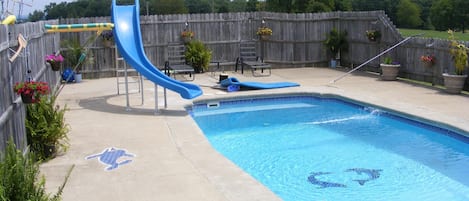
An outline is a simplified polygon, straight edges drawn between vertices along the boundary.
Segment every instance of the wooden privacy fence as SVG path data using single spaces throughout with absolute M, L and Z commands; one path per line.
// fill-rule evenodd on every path
M 327 34 L 332 28 L 348 31 L 349 50 L 340 53 L 341 66 L 354 67 L 368 60 L 403 39 L 395 27 L 383 11 L 373 11 L 369 12 L 341 12 L 292 14 L 263 12 L 241 13 L 219 13 L 141 16 L 141 30 L 145 51 L 151 62 L 161 68 L 166 60 L 167 46 L 182 42 L 180 34 L 186 28 L 195 32 L 195 38 L 205 43 L 213 51 L 213 60 L 234 62 L 239 54 L 239 44 L 244 41 L 255 41 L 258 53 L 275 68 L 328 66 L 330 56 L 323 44 Z M 0 101 L 0 148 L 4 147 L 7 137 L 13 135 L 16 143 L 24 145 L 24 107 L 13 90 L 14 83 L 25 80 L 27 67 L 31 68 L 33 78 L 51 83 L 56 86 L 59 82 L 60 74 L 45 67 L 44 56 L 60 49 L 60 41 L 69 40 L 79 40 L 82 45 L 90 37 L 96 36 L 95 32 L 64 33 L 46 34 L 43 28 L 44 24 L 64 24 L 110 22 L 110 17 L 95 17 L 57 20 L 6 26 L 0 26 Z M 415 38 L 388 54 L 402 65 L 399 76 L 442 85 L 442 72 L 455 72 L 449 51 L 449 41 L 425 38 Z M 115 76 L 115 50 L 104 46 L 102 37 L 98 37 L 88 47 L 94 59 L 92 63 L 84 65 L 82 70 L 85 78 L 94 78 Z M 21 32 L 28 40 L 28 46 L 22 55 L 13 63 L 7 61 L 12 53 L 9 49 L 16 49 L 17 43 L 16 37 Z M 274 34 L 267 40 L 260 40 L 256 33 L 258 27 L 262 26 L 263 19 L 266 26 L 272 28 Z M 435 66 L 427 67 L 420 61 L 420 57 L 427 54 L 435 55 L 437 60 Z M 365 34 L 367 30 L 380 30 L 382 37 L 377 41 L 369 41 Z M 363 70 L 378 72 L 381 58 L 368 64 Z M 467 81 L 465 90 L 469 88 Z
M 25 107 L 20 98 L 13 90 L 15 83 L 25 81 L 30 77 L 37 81 L 47 81 L 52 89 L 56 88 L 60 82 L 60 74 L 51 70 L 51 68 L 46 65 L 44 56 L 59 50 L 60 46 L 59 42 L 60 38 L 60 34 L 47 34 L 42 30 L 45 23 L 57 23 L 57 21 L 53 21 L 47 21 L 14 25 L 1 25 L 0 28 L 0 151 L 4 150 L 7 140 L 12 138 L 19 148 L 24 148 L 26 143 L 24 119 L 25 119 Z M 27 41 L 27 46 L 12 63 L 9 59 L 17 49 L 18 45 L 18 35 L 21 33 Z M 30 69 L 31 73 L 26 72 Z
M 142 37 L 146 53 L 151 62 L 160 67 L 164 65 L 168 45 L 182 42 L 180 34 L 186 27 L 184 23 L 188 22 L 187 28 L 195 32 L 195 38 L 205 43 L 213 51 L 213 60 L 234 62 L 239 54 L 239 45 L 241 41 L 257 41 L 258 54 L 264 57 L 266 62 L 271 63 L 273 67 L 302 67 L 327 66 L 330 56 L 323 44 L 327 34 L 332 28 L 348 31 L 347 39 L 349 43 L 349 49 L 340 53 L 340 62 L 342 66 L 353 67 L 362 63 L 402 40 L 403 38 L 383 11 L 371 11 L 369 12 L 350 12 L 306 13 L 296 14 L 263 12 L 241 13 L 180 14 L 176 15 L 163 15 L 141 16 L 141 27 Z M 400 73 L 401 77 L 409 78 L 439 84 L 443 83 L 441 72 L 454 72 L 454 66 L 451 61 L 447 40 L 439 40 L 424 38 L 415 38 L 386 55 L 403 64 Z M 98 38 L 90 47 L 94 56 L 94 63 L 84 66 L 85 78 L 92 78 L 115 76 L 115 57 L 113 48 L 107 48 L 102 45 L 102 39 Z M 59 22 L 65 24 L 100 22 L 111 22 L 109 17 L 64 19 Z M 273 31 L 273 35 L 267 40 L 261 41 L 255 33 L 258 27 L 262 26 L 262 19 Z M 88 37 L 96 33 L 88 32 L 80 33 L 60 33 L 63 40 L 74 38 L 84 43 Z M 420 61 L 420 57 L 425 54 L 435 54 L 438 63 L 431 67 L 427 67 Z M 367 30 L 380 30 L 382 37 L 377 41 L 369 41 L 365 34 Z M 363 70 L 379 72 L 379 64 L 383 59 L 379 59 L 368 64 Z

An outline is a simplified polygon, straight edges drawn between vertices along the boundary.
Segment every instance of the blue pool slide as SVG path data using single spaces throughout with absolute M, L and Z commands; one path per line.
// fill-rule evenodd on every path
M 233 77 L 230 77 L 226 79 L 221 81 L 220 84 L 223 87 L 227 87 L 228 92 L 229 91 L 235 91 L 241 89 L 270 89 L 279 88 L 290 87 L 301 86 L 297 83 L 289 82 L 274 82 L 270 83 L 254 82 L 240 82 L 237 78 Z
M 114 24 L 113 32 L 117 48 L 127 63 L 128 63 L 141 74 L 154 83 L 178 93 L 185 99 L 192 99 L 201 95 L 202 95 L 202 91 L 200 87 L 190 83 L 186 83 L 170 78 L 158 69 L 149 61 L 144 52 L 140 29 L 139 10 L 139 0 L 135 0 L 135 5 L 117 5 L 116 0 L 112 0 L 112 21 Z

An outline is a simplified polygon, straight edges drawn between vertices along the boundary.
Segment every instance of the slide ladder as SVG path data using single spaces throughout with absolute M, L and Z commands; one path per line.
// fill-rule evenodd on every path
M 128 63 L 141 74 L 154 83 L 178 93 L 185 99 L 192 99 L 202 95 L 202 91 L 200 87 L 194 84 L 182 82 L 171 78 L 166 75 L 154 66 L 148 59 L 145 54 L 142 41 L 139 16 L 139 0 L 135 0 L 135 5 L 117 5 L 116 0 L 112 0 L 112 22 L 114 23 L 114 27 L 113 31 L 114 33 L 116 46 L 124 59 Z

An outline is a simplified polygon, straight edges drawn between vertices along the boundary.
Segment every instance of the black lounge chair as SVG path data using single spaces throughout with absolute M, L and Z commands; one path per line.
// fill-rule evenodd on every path
M 255 42 L 241 42 L 240 45 L 240 56 L 237 58 L 235 66 L 235 71 L 239 70 L 238 69 L 239 64 L 241 68 L 241 72 L 243 75 L 245 66 L 250 67 L 253 75 L 254 76 L 270 76 L 271 74 L 271 65 L 264 62 L 262 57 L 257 55 Z M 268 72 L 264 72 L 267 68 Z M 260 73 L 258 73 L 258 70 L 260 70 Z
M 195 80 L 194 68 L 187 63 L 185 59 L 185 46 L 183 45 L 170 45 L 172 46 L 168 46 L 167 59 L 166 63 L 165 61 L 165 66 L 164 71 L 166 75 L 170 76 L 172 75 L 176 80 L 176 75 L 181 74 L 190 76 L 188 77 L 190 78 L 184 80 L 191 81 Z

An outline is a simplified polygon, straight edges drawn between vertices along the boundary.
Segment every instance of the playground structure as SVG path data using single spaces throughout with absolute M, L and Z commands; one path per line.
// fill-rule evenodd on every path
M 139 2 L 136 0 L 134 5 L 117 5 L 115 0 L 113 0 L 111 18 L 114 23 L 101 23 L 79 24 L 53 25 L 45 25 L 46 31 L 50 33 L 55 32 L 71 32 L 96 31 L 98 35 L 107 30 L 112 30 L 115 37 L 116 48 L 122 56 L 124 60 L 140 73 L 155 84 L 155 112 L 158 113 L 157 85 L 164 87 L 164 99 L 165 107 L 167 106 L 166 93 L 166 88 L 180 94 L 181 97 L 185 99 L 192 99 L 202 95 L 202 91 L 200 87 L 194 84 L 182 82 L 171 78 L 162 72 L 152 64 L 146 56 L 143 48 L 143 44 L 141 36 L 139 17 Z M 130 110 L 129 103 L 127 74 L 125 74 L 125 78 L 127 102 L 127 110 Z
M 8 0 L 4 1 L 2 0 L 1 3 L 2 7 L 1 16 L 0 18 L 3 18 L 3 20 L 1 20 L 1 24 L 8 25 L 14 24 L 16 22 L 17 16 L 22 16 L 23 8 L 24 5 L 32 7 L 32 1 L 34 0 L 31 0 L 31 3 L 27 3 L 23 1 L 25 0 Z M 14 13 L 18 4 L 18 14 L 16 15 Z M 6 3 L 6 9 L 5 6 L 5 1 Z

